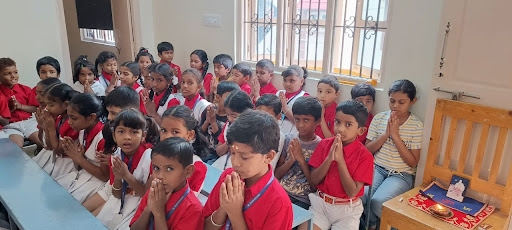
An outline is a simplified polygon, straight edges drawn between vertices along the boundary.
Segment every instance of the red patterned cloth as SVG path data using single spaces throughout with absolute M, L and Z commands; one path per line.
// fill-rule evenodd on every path
M 462 229 L 470 230 L 476 227 L 484 220 L 494 212 L 495 207 L 489 205 L 476 216 L 472 216 L 464 213 L 452 208 L 446 206 L 444 207 L 450 208 L 454 215 L 452 217 L 446 218 L 439 217 L 438 219 L 453 225 Z M 408 204 L 429 214 L 431 214 L 429 207 L 438 203 L 429 198 L 418 193 L 417 195 L 408 199 Z

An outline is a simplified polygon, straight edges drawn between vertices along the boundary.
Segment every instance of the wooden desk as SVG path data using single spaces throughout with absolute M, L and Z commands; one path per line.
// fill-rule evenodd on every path
M 17 230 L 16 226 L 22 229 L 32 230 L 49 229 L 74 229 L 78 230 L 82 229 L 86 230 L 95 229 L 106 229 L 106 227 L 89 212 L 61 186 L 45 172 L 29 157 L 16 145 L 8 139 L 0 139 L 0 202 L 4 205 L 8 212 L 12 228 Z

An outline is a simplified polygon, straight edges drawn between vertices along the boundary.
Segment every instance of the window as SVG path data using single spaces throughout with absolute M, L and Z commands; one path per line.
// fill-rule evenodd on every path
M 240 17 L 242 17 L 241 30 L 242 34 L 239 39 L 238 45 L 242 60 L 252 62 L 265 58 L 272 60 L 278 68 L 296 64 L 325 75 L 330 74 L 361 78 L 380 79 L 380 72 L 382 60 L 382 52 L 387 26 L 387 16 L 389 0 L 243 0 Z
M 85 29 L 81 28 L 80 30 L 81 36 L 81 41 L 92 42 L 107 45 L 115 46 L 115 44 L 114 31 L 112 30 L 89 29 Z

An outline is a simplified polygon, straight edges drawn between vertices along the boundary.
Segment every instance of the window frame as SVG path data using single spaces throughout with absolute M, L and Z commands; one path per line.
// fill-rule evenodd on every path
M 114 30 L 105 30 L 95 29 L 79 28 L 80 32 L 81 41 L 86 42 L 94 43 L 103 45 L 112 46 L 116 46 L 115 35 Z M 90 33 L 94 34 L 91 36 L 89 36 L 89 32 Z

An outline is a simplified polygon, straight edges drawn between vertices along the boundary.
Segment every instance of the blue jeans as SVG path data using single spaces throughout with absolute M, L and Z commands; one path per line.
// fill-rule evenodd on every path
M 365 214 L 369 212 L 369 214 L 370 226 L 376 226 L 381 217 L 382 213 L 382 204 L 387 201 L 395 197 L 412 189 L 414 182 L 414 175 L 402 172 L 403 173 L 399 173 L 394 171 L 390 171 L 380 166 L 376 165 L 374 167 L 374 174 L 372 186 L 372 195 L 371 199 L 368 199 L 369 195 L 369 186 L 365 187 L 364 198 L 362 199 L 365 210 Z M 370 210 L 366 210 L 368 200 L 370 200 Z

